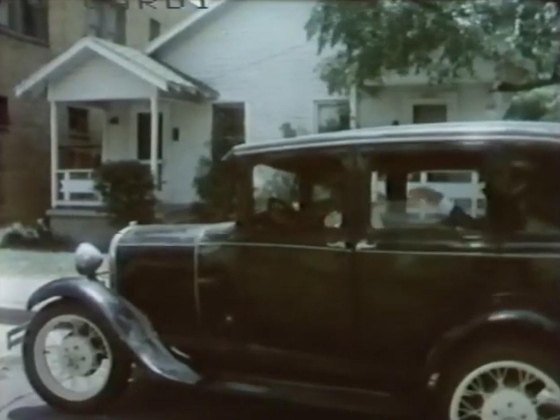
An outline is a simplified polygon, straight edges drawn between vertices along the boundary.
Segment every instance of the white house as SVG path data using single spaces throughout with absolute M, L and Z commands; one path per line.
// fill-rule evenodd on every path
M 89 107 L 102 113 L 104 122 L 100 144 L 81 145 L 98 149 L 102 161 L 139 159 L 149 164 L 160 186 L 158 197 L 162 203 L 183 205 L 198 200 L 192 184 L 199 158 L 209 152 L 209 145 L 214 133 L 222 129 L 216 126 L 216 115 L 224 116 L 246 142 L 259 142 L 282 137 L 282 128 L 302 134 L 328 129 L 328 125 L 359 127 L 404 123 L 444 121 L 493 120 L 503 115 L 506 99 L 491 91 L 494 77 L 490 63 L 479 63 L 479 79 L 466 78 L 459 83 L 438 87 L 428 86 L 426 76 L 387 76 L 383 88 L 376 94 L 354 89 L 349 96 L 331 96 L 318 74 L 317 67 L 323 57 L 317 55 L 316 40 L 308 41 L 304 26 L 315 3 L 311 1 L 289 0 L 234 1 L 218 0 L 210 8 L 198 11 L 150 43 L 143 52 L 95 38 L 85 38 L 16 86 L 18 96 L 46 95 L 51 107 L 51 152 L 52 218 L 65 218 L 65 228 L 80 217 L 95 218 L 101 202 L 94 192 L 91 177 L 94 161 L 62 158 L 60 140 L 67 123 L 61 120 L 60 110 L 69 106 Z

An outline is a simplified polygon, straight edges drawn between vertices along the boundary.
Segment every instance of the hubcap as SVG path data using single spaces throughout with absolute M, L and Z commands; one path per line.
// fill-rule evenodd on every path
M 449 415 L 450 420 L 560 420 L 560 386 L 548 375 L 531 365 L 514 361 L 503 361 L 487 364 L 477 369 L 464 378 L 455 391 L 452 398 Z
M 526 394 L 516 390 L 504 389 L 491 395 L 484 403 L 481 411 L 482 415 L 482 419 L 520 420 L 538 420 L 538 416 L 536 408 Z
M 96 358 L 97 352 L 88 338 L 79 336 L 69 336 L 64 338 L 59 350 L 59 356 L 61 365 L 66 367 L 67 371 L 76 376 L 85 376 L 97 367 Z
M 93 398 L 101 392 L 107 383 L 111 371 L 113 367 L 113 357 L 108 341 L 95 324 L 83 317 L 76 315 L 61 315 L 50 320 L 40 329 L 33 345 L 33 359 L 39 379 L 48 390 L 59 397 L 68 401 L 83 401 Z

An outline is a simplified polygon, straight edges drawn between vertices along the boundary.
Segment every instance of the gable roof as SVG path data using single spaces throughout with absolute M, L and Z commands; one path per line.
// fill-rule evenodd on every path
M 143 53 L 132 48 L 117 44 L 95 37 L 87 37 L 80 40 L 69 49 L 31 75 L 16 86 L 15 91 L 17 96 L 35 93 L 44 89 L 49 81 L 63 76 L 66 70 L 96 54 L 108 60 L 145 81 L 166 92 L 186 93 L 211 98 L 215 98 L 218 94 L 213 89 L 191 77 L 187 78 Z
M 173 27 L 168 31 L 164 33 L 155 39 L 146 47 L 145 52 L 146 54 L 150 55 L 163 46 L 196 24 L 204 20 L 221 8 L 227 3 L 230 3 L 234 0 L 217 0 L 213 3 L 210 3 L 206 9 L 200 9 L 190 16 Z

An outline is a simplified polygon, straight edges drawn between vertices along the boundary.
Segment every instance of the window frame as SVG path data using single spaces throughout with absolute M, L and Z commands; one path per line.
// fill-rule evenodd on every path
M 4 5 L 7 15 L 4 23 L 0 23 L 0 32 L 5 33 L 19 39 L 41 45 L 48 45 L 50 40 L 49 7 L 49 2 L 46 0 L 40 0 L 36 2 L 29 0 L 1 0 Z M 26 11 L 32 13 L 28 15 L 32 20 L 26 22 L 25 15 Z M 31 21 L 31 26 L 27 24 Z
M 88 140 L 90 137 L 90 112 L 87 108 L 72 106 L 67 107 L 68 113 L 68 125 L 67 125 L 69 136 L 72 138 L 78 138 L 84 140 Z M 75 122 L 75 118 L 79 118 L 85 118 L 85 127 L 82 129 L 78 127 L 73 127 L 73 122 Z M 78 116 L 77 114 L 84 114 Z M 77 115 L 71 115 L 75 113 Z
M 315 133 L 326 133 L 330 131 L 320 131 L 320 107 L 324 105 L 326 106 L 333 105 L 342 104 L 346 104 L 348 108 L 349 114 L 349 120 L 348 127 L 335 131 L 342 131 L 351 128 L 351 103 L 350 98 L 331 98 L 327 99 L 319 99 L 313 101 L 313 129 Z
M 238 159 L 236 163 L 239 176 L 238 185 L 236 192 L 236 211 L 238 224 L 242 225 L 250 230 L 261 229 L 253 222 L 255 214 L 254 179 L 254 171 L 257 166 L 262 165 L 276 169 L 274 163 L 281 161 L 300 161 L 309 158 L 315 159 L 328 156 L 336 156 L 340 160 L 343 171 L 343 180 L 345 187 L 345 195 L 354 196 L 353 192 L 355 185 L 355 155 L 354 150 L 347 150 L 338 148 L 323 151 L 303 152 L 291 152 L 285 153 L 275 152 Z M 355 216 L 359 200 L 353 200 L 343 199 L 342 218 L 347 221 L 344 226 L 337 228 L 324 227 L 323 229 L 304 231 L 308 233 L 344 232 L 349 239 L 352 237 L 352 232 L 356 232 L 360 221 Z M 301 174 L 297 173 L 297 180 L 301 180 Z M 265 227 L 265 231 L 274 231 Z M 279 170 L 286 170 L 278 167 Z
M 96 0 L 88 7 L 87 14 L 88 29 L 89 33 L 97 37 L 109 40 L 116 43 L 126 44 L 126 27 L 127 23 L 126 19 L 127 11 L 126 5 L 119 3 L 114 3 Z
M 231 144 L 229 149 L 222 154 L 218 154 L 216 149 L 218 149 L 216 143 L 220 140 L 217 136 L 216 131 L 217 126 L 216 123 L 216 108 L 238 108 L 242 109 L 243 115 L 243 136 L 238 140 L 242 140 L 235 144 L 241 144 L 246 142 L 248 137 L 248 104 L 244 101 L 216 101 L 212 103 L 211 114 L 211 138 L 210 140 L 211 156 L 214 161 L 220 161 L 234 145 Z
M 420 163 L 424 160 L 415 156 L 419 153 L 428 153 L 434 155 L 446 153 L 459 153 L 483 154 L 487 148 L 485 144 L 474 147 L 466 145 L 459 147 L 448 144 L 441 145 L 436 143 L 430 144 L 423 144 L 369 145 L 361 147 L 358 152 L 360 159 L 364 161 L 365 167 L 362 173 L 363 182 L 367 185 L 361 203 L 362 218 L 361 222 L 362 230 L 366 235 L 383 238 L 392 237 L 405 237 L 413 240 L 415 236 L 422 237 L 427 230 L 433 232 L 439 237 L 454 237 L 476 234 L 484 234 L 488 232 L 454 228 L 445 228 L 439 223 L 428 223 L 424 226 L 411 226 L 385 227 L 381 229 L 373 227 L 371 220 L 371 191 L 373 186 L 371 182 L 372 174 L 384 168 L 374 164 L 368 157 L 375 154 L 386 157 L 378 157 L 376 161 L 383 161 L 389 156 L 392 161 L 391 165 L 395 165 L 395 162 L 404 160 L 408 157 L 408 164 L 411 160 Z M 407 170 L 406 175 L 418 172 L 430 172 L 430 168 L 422 170 L 416 168 L 423 166 L 419 164 Z M 470 169 L 466 167 L 451 168 L 447 170 L 467 171 Z M 481 160 L 478 168 L 478 172 L 482 171 L 483 163 Z M 437 168 L 431 171 L 438 172 Z M 407 184 L 412 181 L 406 180 Z M 419 236 L 418 232 L 423 232 Z

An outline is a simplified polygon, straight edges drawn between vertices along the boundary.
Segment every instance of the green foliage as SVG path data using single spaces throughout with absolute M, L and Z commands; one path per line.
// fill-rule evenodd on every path
M 383 77 L 390 73 L 401 75 L 425 72 L 432 83 L 441 83 L 475 74 L 476 59 L 487 59 L 495 62 L 499 76 L 507 78 L 515 74 L 516 81 L 551 78 L 555 70 L 556 60 L 560 51 L 560 15 L 557 3 L 533 0 L 473 0 L 469 1 L 449 0 L 379 0 L 343 1 L 324 0 L 314 9 L 306 27 L 308 36 L 317 40 L 319 53 L 329 53 L 320 68 L 321 76 L 331 92 L 346 92 L 351 85 L 362 86 L 366 80 L 383 85 Z
M 236 180 L 231 171 L 231 169 L 228 164 L 220 160 L 216 161 L 207 157 L 201 157 L 198 163 L 197 172 L 193 183 L 200 199 L 206 208 L 206 212 L 211 219 L 222 220 L 231 219 L 235 209 L 235 194 Z
M 516 120 L 543 120 L 560 122 L 560 85 L 556 85 L 535 89 L 517 94 L 513 99 L 510 106 L 503 119 Z
M 96 171 L 95 182 L 95 188 L 101 194 L 107 209 L 110 214 L 115 225 L 122 226 L 134 221 L 140 224 L 154 223 L 155 217 L 155 208 L 156 200 L 154 194 L 155 185 L 149 167 L 137 161 L 121 161 L 105 163 Z

